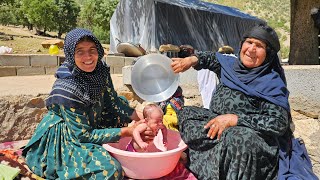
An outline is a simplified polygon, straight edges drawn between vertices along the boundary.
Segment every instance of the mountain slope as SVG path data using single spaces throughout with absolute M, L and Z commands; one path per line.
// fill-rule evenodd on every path
M 281 44 L 281 58 L 288 58 L 289 53 L 290 35 L 290 0 L 282 0 L 280 4 L 280 0 L 265 0 L 261 1 L 257 0 L 202 0 L 204 1 L 236 8 L 244 12 L 257 17 L 264 20 L 272 27 L 277 31 Z

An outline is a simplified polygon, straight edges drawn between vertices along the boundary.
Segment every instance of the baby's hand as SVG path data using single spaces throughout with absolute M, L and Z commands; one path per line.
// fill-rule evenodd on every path
M 139 144 L 140 148 L 146 150 L 148 146 L 148 143 L 144 142 L 143 142 Z

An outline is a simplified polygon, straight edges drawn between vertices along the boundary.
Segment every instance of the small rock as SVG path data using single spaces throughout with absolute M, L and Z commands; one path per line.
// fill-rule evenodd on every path
M 39 97 L 34 97 L 36 98 L 32 98 L 28 104 L 28 105 L 32 105 L 34 107 L 42 108 L 46 105 L 45 104 L 43 99 Z
M 64 43 L 63 40 L 57 39 L 53 39 L 51 40 L 46 40 L 41 43 L 42 47 L 44 48 L 48 48 L 52 45 L 56 45 L 60 48 L 63 48 Z
M 118 92 L 119 97 L 120 96 L 124 96 L 127 100 L 131 100 L 134 99 L 134 94 L 131 92 L 123 91 L 122 91 Z

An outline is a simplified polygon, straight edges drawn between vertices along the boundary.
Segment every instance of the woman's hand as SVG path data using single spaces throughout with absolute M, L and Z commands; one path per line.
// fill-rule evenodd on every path
M 181 58 L 172 58 L 173 62 L 172 61 L 171 66 L 175 74 L 176 73 L 183 72 L 187 70 L 192 66 L 196 65 L 198 61 L 198 58 L 195 56 L 189 56 L 191 57 Z
M 139 109 L 135 109 L 130 118 L 131 120 L 138 121 L 142 119 L 144 119 L 143 114 L 143 112 L 138 110 Z
M 216 136 L 217 136 L 217 139 L 220 140 L 222 133 L 225 129 L 232 126 L 236 126 L 238 121 L 238 116 L 234 114 L 223 114 L 225 115 L 220 115 L 213 119 L 208 122 L 204 127 L 206 129 L 210 128 L 206 136 L 212 139 Z

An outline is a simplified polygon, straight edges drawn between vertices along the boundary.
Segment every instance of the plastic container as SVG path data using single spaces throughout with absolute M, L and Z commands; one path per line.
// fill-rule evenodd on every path
M 50 45 L 49 50 L 49 54 L 52 55 L 58 55 L 59 53 L 59 47 L 56 45 Z
M 163 177 L 173 171 L 178 162 L 182 152 L 188 147 L 183 141 L 180 136 L 179 132 L 171 130 L 168 130 L 168 140 L 167 151 L 162 152 L 146 152 L 141 153 L 137 152 L 131 152 L 125 151 L 126 145 L 130 142 L 131 138 L 122 138 L 118 143 L 114 143 L 104 144 L 103 147 L 115 158 L 120 162 L 124 171 L 126 176 L 130 178 L 137 179 L 151 179 Z M 148 148 L 149 151 L 155 146 Z
M 5 46 L 0 46 L 0 55 L 5 54 L 9 54 L 13 52 L 13 49 Z

